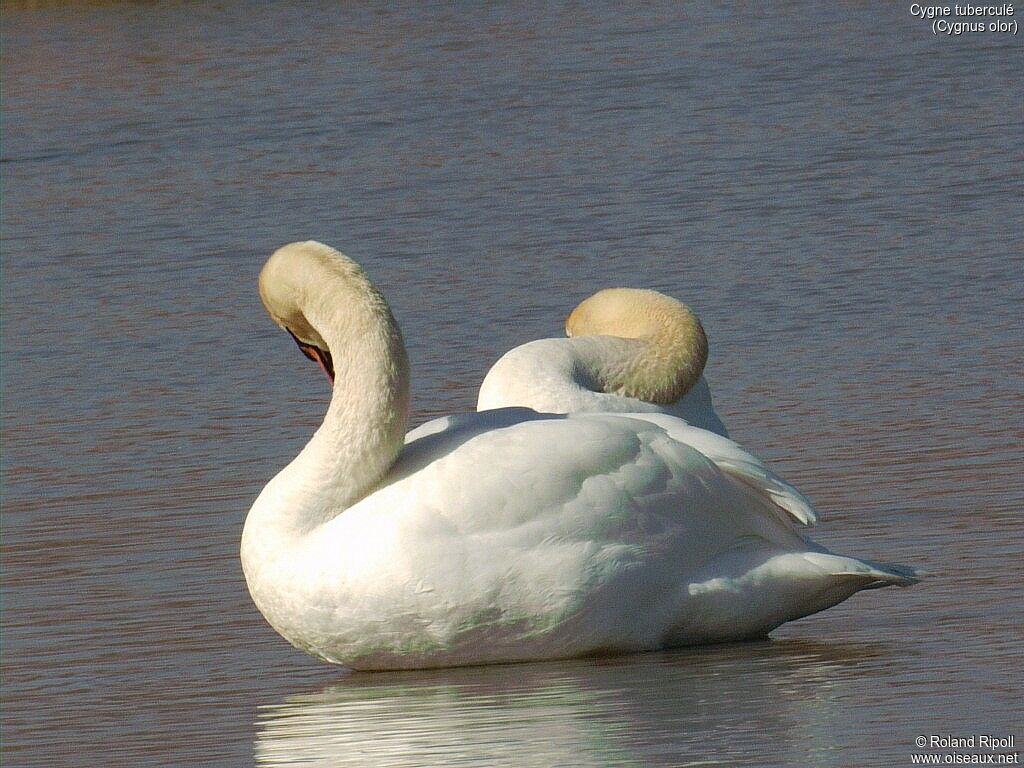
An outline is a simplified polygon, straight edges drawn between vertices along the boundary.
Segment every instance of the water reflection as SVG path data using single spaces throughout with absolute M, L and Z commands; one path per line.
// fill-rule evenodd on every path
M 837 706 L 849 681 L 866 667 L 891 664 L 885 644 L 828 644 L 798 640 L 783 640 L 605 659 L 389 674 L 354 674 L 318 692 L 292 695 L 281 703 L 262 707 L 257 715 L 256 763 L 261 766 L 424 766 L 500 765 L 545 766 L 738 765 L 750 759 L 763 766 L 799 763 L 812 757 L 815 765 L 838 764 L 838 748 L 831 740 L 839 713 Z

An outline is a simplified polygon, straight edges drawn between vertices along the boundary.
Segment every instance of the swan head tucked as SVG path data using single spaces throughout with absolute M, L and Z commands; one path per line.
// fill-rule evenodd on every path
M 280 248 L 268 259 L 260 273 L 258 284 L 262 302 L 274 322 L 289 333 L 306 357 L 319 363 L 333 384 L 335 374 L 332 359 L 327 342 L 306 317 L 304 307 L 314 299 L 310 294 L 310 287 L 314 285 L 318 275 L 335 271 L 330 248 L 314 241 L 303 243 L 293 243 Z
M 680 301 L 654 290 L 629 288 L 609 288 L 597 292 L 576 306 L 566 319 L 565 328 L 568 337 L 599 335 L 636 340 L 644 347 L 644 353 L 634 365 L 626 366 L 615 372 L 606 384 L 609 391 L 659 404 L 669 404 L 679 399 L 697 382 L 707 361 L 708 341 L 700 321 L 691 309 Z
M 271 318 L 291 335 L 305 355 L 321 365 L 334 385 L 333 404 L 380 406 L 371 410 L 394 411 L 386 421 L 404 424 L 408 406 L 408 361 L 401 333 L 386 301 L 359 265 L 336 249 L 315 241 L 286 244 L 272 254 L 261 270 L 258 283 L 261 299 Z
M 261 300 L 273 321 L 289 333 L 306 357 L 320 364 L 333 384 L 335 376 L 335 358 L 339 342 L 354 337 L 370 338 L 380 335 L 372 331 L 384 330 L 383 344 L 392 352 L 394 347 L 402 347 L 400 333 L 385 301 L 359 265 L 335 249 L 314 240 L 288 244 L 275 251 L 261 270 L 258 283 Z

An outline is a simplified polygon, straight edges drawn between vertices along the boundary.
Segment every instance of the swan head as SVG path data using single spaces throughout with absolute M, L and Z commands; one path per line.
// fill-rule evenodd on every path
M 637 364 L 621 370 L 612 385 L 619 394 L 661 404 L 673 403 L 684 395 L 699 379 L 707 362 L 708 344 L 705 332 L 695 313 L 680 301 L 654 290 L 630 288 L 609 288 L 597 292 L 576 306 L 566 319 L 565 330 L 568 337 L 601 335 L 642 341 L 643 354 Z
M 333 384 L 335 377 L 335 361 L 330 342 L 324 335 L 330 329 L 338 328 L 359 334 L 360 328 L 351 328 L 359 314 L 345 311 L 356 303 L 370 303 L 373 314 L 391 316 L 386 304 L 358 264 L 331 247 L 315 241 L 290 243 L 276 250 L 261 269 L 258 282 L 261 299 L 270 317 L 291 336 L 305 356 L 320 365 Z

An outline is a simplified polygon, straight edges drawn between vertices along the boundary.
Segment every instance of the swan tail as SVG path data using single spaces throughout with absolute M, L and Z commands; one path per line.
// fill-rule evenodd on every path
M 861 589 L 872 589 L 890 586 L 906 587 L 919 583 L 926 574 L 921 570 L 908 566 L 896 564 L 879 563 L 851 558 L 839 557 L 840 560 L 851 560 L 868 570 L 857 570 L 845 575 L 865 581 Z
M 923 574 L 907 566 L 882 564 L 825 552 L 812 551 L 772 553 L 761 550 L 737 549 L 718 557 L 701 572 L 694 574 L 680 590 L 675 620 L 667 635 L 667 644 L 689 644 L 726 638 L 735 640 L 764 637 L 783 623 L 814 614 L 842 602 L 859 591 L 890 586 L 906 587 L 918 582 Z
M 804 552 L 799 555 L 810 569 L 836 580 L 851 594 L 857 591 L 893 586 L 906 587 L 919 583 L 924 573 L 910 566 L 881 563 L 824 552 Z

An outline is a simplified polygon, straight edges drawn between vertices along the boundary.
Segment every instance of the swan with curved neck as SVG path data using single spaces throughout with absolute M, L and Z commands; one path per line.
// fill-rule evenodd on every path
M 333 377 L 332 397 L 323 423 L 297 457 L 266 485 L 247 516 L 240 547 L 243 568 L 252 598 L 271 625 L 295 646 L 322 659 L 360 669 L 396 669 L 559 658 L 764 636 L 781 623 L 827 608 L 864 588 L 914 583 L 914 570 L 835 555 L 802 537 L 797 526 L 815 519 L 807 500 L 737 444 L 665 414 L 542 414 L 518 407 L 437 419 L 404 436 L 409 397 L 409 368 L 401 333 L 384 299 L 356 263 L 324 244 L 308 242 L 286 245 L 272 256 L 260 274 L 260 294 L 270 315 Z
M 477 407 L 479 411 L 512 406 L 528 407 L 540 412 L 559 413 L 603 411 L 610 412 L 658 412 L 671 414 L 722 436 L 729 435 L 714 409 L 709 388 L 702 374 L 708 355 L 708 341 L 699 319 L 687 305 L 654 290 L 609 287 L 582 301 L 569 315 L 565 324 L 567 339 L 541 339 L 512 349 L 493 365 L 481 385 Z

